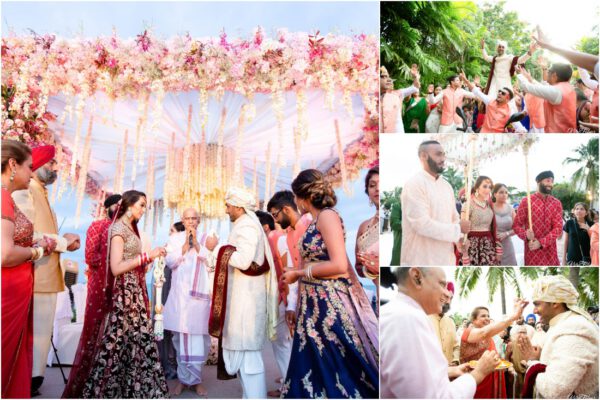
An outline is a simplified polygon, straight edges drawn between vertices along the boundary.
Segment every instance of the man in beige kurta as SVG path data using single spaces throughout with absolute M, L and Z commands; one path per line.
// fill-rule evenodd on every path
M 532 346 L 527 336 L 520 337 L 518 344 L 521 351 L 523 360 L 527 360 L 526 380 L 534 380 L 536 397 L 547 398 L 590 398 L 597 399 L 599 394 L 599 360 L 598 356 L 599 332 L 598 327 L 588 313 L 577 305 L 579 295 L 576 289 L 567 278 L 561 275 L 555 276 L 545 276 L 537 280 L 534 284 L 532 297 L 535 313 L 539 315 L 541 322 L 550 324 L 543 347 Z
M 454 284 L 450 281 L 447 285 L 447 289 L 450 293 L 447 302 L 443 305 L 441 314 L 430 314 L 429 318 L 433 324 L 434 330 L 437 336 L 449 366 L 454 366 L 459 365 L 460 349 L 460 342 L 458 339 L 455 322 L 448 316 L 445 314 L 449 311 L 454 292 Z
M 461 233 L 467 233 L 470 228 L 470 222 L 466 220 L 459 220 L 459 215 L 456 209 L 453 189 L 450 185 L 441 175 L 445 167 L 446 156 L 443 148 L 438 141 L 424 141 L 419 147 L 418 153 L 422 168 L 419 172 L 405 183 L 401 196 L 402 218 L 402 242 L 400 263 L 404 266 L 443 266 L 456 265 L 456 259 L 454 253 L 454 244 L 460 245 Z
M 75 251 L 80 247 L 80 239 L 78 235 L 69 233 L 59 236 L 56 217 L 49 203 L 46 186 L 50 185 L 56 181 L 58 166 L 54 159 L 38 169 L 31 179 L 28 190 L 15 191 L 12 195 L 16 204 L 33 224 L 34 228 L 34 240 L 47 236 L 55 240 L 57 244 L 55 252 L 35 262 L 34 281 L 34 340 L 32 382 L 32 395 L 40 394 L 38 390 L 43 382 L 47 359 L 50 348 L 53 325 L 56 308 L 57 293 L 64 291 L 64 279 L 60 264 L 60 252 Z

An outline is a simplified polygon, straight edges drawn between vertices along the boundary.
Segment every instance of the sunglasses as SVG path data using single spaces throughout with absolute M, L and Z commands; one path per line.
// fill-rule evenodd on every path
M 508 93 L 502 90 L 500 90 L 499 89 L 498 94 L 504 95 L 502 96 L 507 96 L 508 94 Z

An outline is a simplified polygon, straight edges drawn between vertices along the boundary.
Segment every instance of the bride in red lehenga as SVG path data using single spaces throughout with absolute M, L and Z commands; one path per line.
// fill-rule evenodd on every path
M 89 269 L 85 315 L 82 333 L 67 383 L 61 398 L 82 398 L 83 386 L 89 374 L 94 355 L 94 351 L 102 322 L 109 308 L 112 293 L 113 275 L 107 271 L 108 231 L 121 198 L 120 194 L 114 194 L 106 198 L 104 204 L 107 214 L 107 218 L 92 222 L 86 233 L 85 261 Z

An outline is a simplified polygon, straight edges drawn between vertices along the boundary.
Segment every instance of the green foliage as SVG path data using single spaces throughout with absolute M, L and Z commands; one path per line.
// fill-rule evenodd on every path
M 567 157 L 563 162 L 563 164 L 574 164 L 580 166 L 572 176 L 571 185 L 572 190 L 580 190 L 584 192 L 589 191 L 592 197 L 589 202 L 592 203 L 593 197 L 598 190 L 599 168 L 599 141 L 598 137 L 593 137 L 586 143 L 573 150 L 578 155 L 575 157 Z M 581 201 L 586 201 L 586 199 Z
M 599 269 L 590 267 L 586 268 L 558 267 L 490 267 L 485 277 L 489 295 L 488 301 L 492 302 L 498 290 L 502 290 L 502 285 L 508 285 L 516 292 L 517 298 L 521 296 L 521 285 L 532 285 L 534 281 L 543 276 L 552 275 L 563 275 L 571 280 L 579 294 L 579 306 L 586 308 L 591 305 L 599 305 Z M 459 297 L 466 297 L 474 290 L 482 276 L 482 268 L 457 268 L 455 272 L 455 279 L 459 289 Z M 502 304 L 504 311 L 507 305 Z
M 459 190 L 464 186 L 464 177 L 462 173 L 458 170 L 451 166 L 442 172 L 442 176 L 449 182 L 453 189 L 456 198 Z
M 394 204 L 400 204 L 400 196 L 402 191 L 402 187 L 397 187 L 392 191 L 383 191 L 380 200 L 380 207 L 388 212 L 389 212 Z
M 582 38 L 576 47 L 580 51 L 591 54 L 598 55 L 599 53 L 599 30 L 597 24 L 592 30 L 592 36 Z M 598 14 L 597 10 L 595 14 Z
M 586 193 L 581 191 L 574 190 L 571 183 L 559 183 L 554 185 L 552 193 L 552 196 L 556 197 L 563 205 L 563 211 L 566 213 L 571 212 L 570 211 L 577 202 L 587 202 Z
M 411 65 L 415 63 L 419 65 L 424 93 L 428 84 L 432 83 L 445 87 L 447 78 L 463 69 L 468 76 L 481 76 L 483 84 L 487 79 L 491 65 L 483 60 L 480 43 L 481 38 L 486 39 L 486 51 L 492 56 L 495 52 L 497 39 L 507 41 L 509 53 L 519 56 L 527 52 L 533 27 L 520 20 L 515 12 L 505 12 L 504 2 L 477 4 L 473 2 L 418 1 L 408 2 L 386 2 L 381 4 L 381 65 L 386 66 L 391 77 L 398 80 L 394 83 L 396 88 L 409 86 L 411 82 L 409 71 Z M 529 60 L 525 66 L 536 75 L 536 67 Z

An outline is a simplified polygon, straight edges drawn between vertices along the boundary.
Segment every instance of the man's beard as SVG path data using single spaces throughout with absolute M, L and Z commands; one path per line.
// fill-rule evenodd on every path
M 50 185 L 54 183 L 56 181 L 57 177 L 57 172 L 55 171 L 50 170 L 46 168 L 41 168 L 37 171 L 37 175 L 40 180 L 46 185 Z
M 427 163 L 432 172 L 439 174 L 440 174 L 444 171 L 444 167 L 439 167 L 435 161 L 429 156 L 428 155 Z
M 548 188 L 544 185 L 541 183 L 538 184 L 538 188 L 540 192 L 540 193 L 545 194 L 551 194 L 552 192 L 552 188 Z
M 450 308 L 450 304 L 446 303 L 442 306 L 442 314 L 446 314 L 448 312 Z
M 535 322 L 528 322 L 527 324 L 533 327 L 535 327 Z
M 280 225 L 282 229 L 286 229 L 291 226 L 291 222 L 288 217 L 284 214 L 283 213 L 282 218 L 280 224 Z

